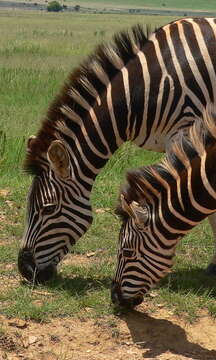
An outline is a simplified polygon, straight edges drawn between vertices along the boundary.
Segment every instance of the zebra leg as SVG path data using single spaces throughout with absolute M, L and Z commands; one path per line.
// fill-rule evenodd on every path
M 211 214 L 213 215 L 208 216 L 208 219 L 212 229 L 214 240 L 215 247 L 215 251 L 212 259 L 210 264 L 208 265 L 207 270 L 206 269 L 208 275 L 212 275 L 216 276 L 216 213 Z

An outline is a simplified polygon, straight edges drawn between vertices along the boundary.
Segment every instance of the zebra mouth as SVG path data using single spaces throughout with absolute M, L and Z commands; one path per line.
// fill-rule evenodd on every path
M 27 280 L 32 283 L 37 284 L 43 284 L 55 277 L 57 273 L 57 267 L 55 263 L 54 262 L 49 264 L 41 269 L 40 269 L 36 266 L 34 258 L 32 253 L 30 250 L 22 249 L 19 251 L 18 260 L 18 269 L 21 275 Z
M 121 292 L 119 285 L 115 282 L 112 283 L 111 292 L 111 299 L 114 304 L 114 305 L 119 306 L 130 308 L 132 308 L 142 303 L 143 299 L 143 295 L 140 295 L 140 294 L 134 297 L 128 298 L 124 298 Z

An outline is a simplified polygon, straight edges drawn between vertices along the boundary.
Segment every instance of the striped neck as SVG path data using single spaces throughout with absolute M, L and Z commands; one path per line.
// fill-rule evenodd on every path
M 198 119 L 190 129 L 186 137 L 183 131 L 179 133 L 179 142 L 172 142 L 169 148 L 165 159 L 162 163 L 142 168 L 128 173 L 127 178 L 128 183 L 126 188 L 121 193 L 125 200 L 116 211 L 126 222 L 131 215 L 135 222 L 142 212 L 143 207 L 146 213 L 149 213 L 149 217 L 146 235 L 157 238 L 156 247 L 160 248 L 159 252 L 166 248 L 172 253 L 172 249 L 181 238 L 206 217 L 215 212 L 216 208 L 216 184 L 215 180 L 216 168 L 215 158 L 216 148 L 216 137 L 215 116 L 211 112 L 205 111 L 202 121 Z

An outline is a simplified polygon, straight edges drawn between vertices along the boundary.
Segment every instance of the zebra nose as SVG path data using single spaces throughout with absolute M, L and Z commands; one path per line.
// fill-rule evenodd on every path
M 120 289 L 119 284 L 113 281 L 111 287 L 111 298 L 112 302 L 116 305 L 120 305 L 121 303 L 121 293 Z
M 141 295 L 137 295 L 136 297 L 130 298 L 124 298 L 121 291 L 119 284 L 113 281 L 112 283 L 111 290 L 111 299 L 114 304 L 118 306 L 121 306 L 131 308 L 140 304 L 143 300 L 143 296 Z
M 29 281 L 37 284 L 46 282 L 53 278 L 56 274 L 56 267 L 53 263 L 48 265 L 44 268 L 40 270 L 36 266 L 32 252 L 30 250 L 22 249 L 19 251 L 18 258 L 18 269 L 20 273 L 23 277 Z
M 36 267 L 33 256 L 32 252 L 29 250 L 24 249 L 20 249 L 18 256 L 18 269 L 21 275 L 26 279 L 32 282 L 35 277 L 36 271 Z

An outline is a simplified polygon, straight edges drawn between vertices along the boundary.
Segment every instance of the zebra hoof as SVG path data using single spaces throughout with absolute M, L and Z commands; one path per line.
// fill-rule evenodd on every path
M 206 270 L 206 274 L 210 276 L 216 276 L 216 264 L 212 263 L 210 264 L 209 264 Z

